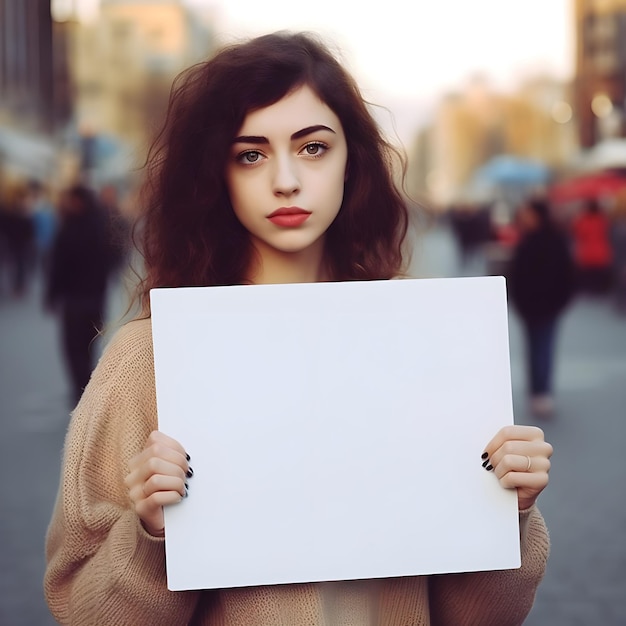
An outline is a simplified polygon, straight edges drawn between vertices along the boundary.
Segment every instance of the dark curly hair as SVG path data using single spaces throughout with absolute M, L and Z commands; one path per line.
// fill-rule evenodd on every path
M 224 172 L 232 141 L 249 112 L 271 105 L 299 87 L 307 85 L 339 118 L 347 140 L 349 173 L 339 214 L 327 231 L 325 239 L 325 258 L 332 280 L 366 280 L 391 278 L 401 273 L 403 261 L 402 245 L 408 226 L 407 204 L 393 181 L 394 158 L 405 166 L 403 158 L 383 137 L 355 82 L 325 45 L 312 34 L 277 32 L 225 47 L 209 60 L 190 67 L 174 80 L 165 123 L 148 154 L 146 176 L 142 194 L 141 247 L 145 263 L 145 276 L 137 290 L 145 314 L 149 314 L 149 290 L 161 287 L 230 285 L 243 282 L 253 254 L 248 234 L 233 212 L 226 186 Z

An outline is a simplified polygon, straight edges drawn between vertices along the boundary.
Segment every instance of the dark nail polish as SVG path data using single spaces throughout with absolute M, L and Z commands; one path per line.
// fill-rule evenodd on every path
M 184 483 L 185 489 L 188 489 L 189 487 L 189 486 L 187 482 Z
M 483 460 L 488 458 L 488 454 L 489 453 L 485 452 L 481 455 L 481 459 L 483 459 Z
M 488 471 L 491 471 L 493 468 L 493 466 L 491 465 L 487 465 L 485 469 Z
M 186 474 L 187 477 L 190 478 L 193 476 L 194 472 L 192 467 L 190 466 L 187 471 Z
M 482 467 L 485 468 L 486 468 L 486 467 L 489 463 L 489 459 L 485 460 L 482 464 Z
M 188 492 L 186 488 L 185 491 L 183 498 L 187 498 L 188 496 Z
M 186 460 L 189 461 L 190 461 L 191 458 L 189 454 L 187 452 L 186 455 Z

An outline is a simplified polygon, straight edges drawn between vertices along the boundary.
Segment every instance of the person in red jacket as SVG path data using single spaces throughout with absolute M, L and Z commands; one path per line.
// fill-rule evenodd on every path
M 610 236 L 610 222 L 608 216 L 601 210 L 597 201 L 589 200 L 584 209 L 574 220 L 572 224 L 572 233 L 574 248 L 574 255 L 578 270 L 578 281 L 580 290 L 587 293 L 598 294 L 606 293 L 611 283 L 612 251 Z

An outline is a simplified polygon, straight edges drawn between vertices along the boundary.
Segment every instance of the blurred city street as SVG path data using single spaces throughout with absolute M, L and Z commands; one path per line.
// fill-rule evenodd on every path
M 623 493 L 626 476 L 626 317 L 618 317 L 608 300 L 578 298 L 567 313 L 560 331 L 556 389 L 557 415 L 540 424 L 555 449 L 550 485 L 539 501 L 551 533 L 552 549 L 548 570 L 527 625 L 532 626 L 623 625 L 626 614 L 626 510 Z M 45 626 L 53 623 L 43 598 L 44 538 L 58 484 L 62 442 L 68 422 L 69 393 L 59 349 L 56 320 L 42 311 L 39 290 L 36 283 L 22 300 L 0 295 L 0 397 L 0 417 L 3 435 L 0 441 L 1 498 L 0 529 L 0 624 L 8 626 Z M 421 276 L 477 275 L 484 271 L 480 255 L 464 266 L 459 265 L 453 240 L 445 228 L 437 228 L 422 240 L 412 269 Z M 538 423 L 527 411 L 524 392 L 524 360 L 518 319 L 510 314 L 511 357 L 516 420 L 520 423 Z M 123 312 L 124 297 L 116 291 L 110 311 L 112 319 Z
M 626 626 L 626 293 L 626 0 L 528 0 L 515 6 L 495 0 L 441 3 L 386 2 L 384 11 L 355 12 L 352 5 L 215 0 L 0 0 L 0 427 L 0 498 L 0 626 L 49 626 L 55 624 L 44 599 L 45 537 L 58 488 L 64 440 L 72 411 L 92 367 L 84 356 L 109 283 L 104 335 L 92 344 L 97 355 L 129 311 L 126 282 L 138 278 L 127 267 L 131 252 L 131 226 L 147 207 L 148 252 L 161 263 L 157 284 L 190 284 L 187 278 L 238 264 L 217 262 L 222 247 L 237 253 L 236 243 L 216 231 L 213 243 L 182 234 L 186 225 L 204 223 L 222 210 L 225 187 L 233 204 L 235 181 L 222 174 L 244 160 L 231 153 L 237 118 L 244 124 L 269 101 L 254 81 L 238 81 L 234 66 L 227 83 L 241 88 L 241 103 L 212 88 L 216 53 L 236 42 L 276 31 L 310 31 L 359 84 L 365 106 L 403 161 L 384 160 L 409 210 L 410 225 L 416 229 L 409 275 L 418 279 L 507 274 L 513 403 L 516 423 L 541 426 L 554 449 L 550 484 L 538 501 L 551 535 L 551 558 L 526 626 Z M 338 105 L 330 74 L 304 82 L 337 117 L 352 151 L 355 116 Z M 541 418 L 537 413 L 551 388 L 546 384 L 553 325 L 558 320 L 553 416 Z M 364 197 L 360 181 L 370 175 L 350 151 L 344 193 Z M 532 343 L 534 414 L 527 396 L 527 355 L 521 315 Z M 305 130 L 324 130 L 315 119 L 290 130 L 292 141 Z M 386 202 L 373 202 L 358 220 L 388 209 Z M 297 149 L 294 162 L 310 163 L 314 152 Z M 269 145 L 282 123 L 260 133 Z M 370 247 L 358 244 L 359 257 L 370 255 Z M 230 276 L 210 284 L 243 282 Z M 362 258 L 345 259 L 365 270 Z M 191 106 L 201 95 L 207 103 Z M 416 322 L 415 332 L 429 333 Z

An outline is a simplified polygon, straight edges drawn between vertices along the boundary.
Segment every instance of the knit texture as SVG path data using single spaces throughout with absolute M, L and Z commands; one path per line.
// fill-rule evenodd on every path
M 167 591 L 164 540 L 146 533 L 134 512 L 124 480 L 130 458 L 142 450 L 149 433 L 157 428 L 157 416 L 150 320 L 138 320 L 126 324 L 112 337 L 71 419 L 65 443 L 61 482 L 46 540 L 47 568 L 43 585 L 50 610 L 60 624 L 87 626 L 174 626 L 179 625 L 228 626 L 514 626 L 522 623 L 530 610 L 544 571 L 549 550 L 549 540 L 544 521 L 536 507 L 520 513 L 522 568 L 513 570 L 444 575 L 184 592 Z

